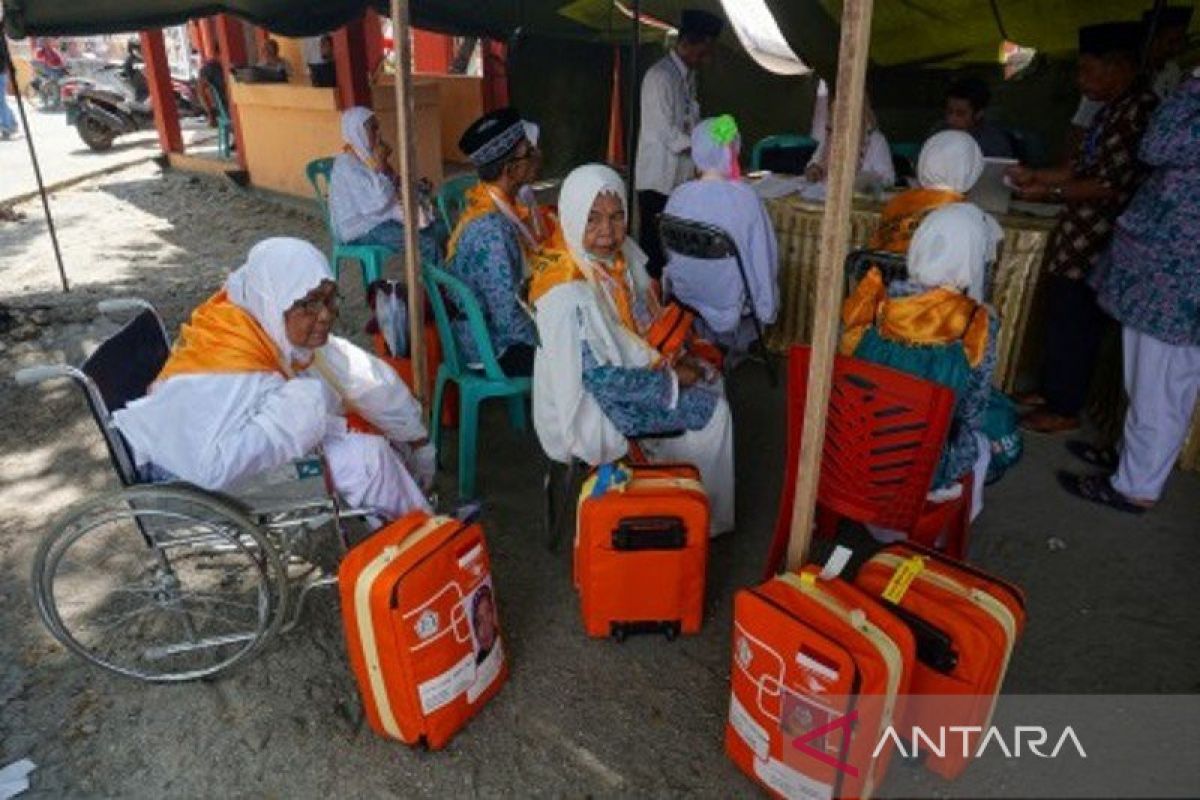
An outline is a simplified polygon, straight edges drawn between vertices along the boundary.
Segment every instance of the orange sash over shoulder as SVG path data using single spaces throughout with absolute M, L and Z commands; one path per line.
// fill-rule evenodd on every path
M 929 212 L 941 206 L 964 201 L 964 196 L 951 190 L 918 188 L 906 191 L 893 198 L 886 204 L 881 213 L 880 225 L 872 237 L 870 244 L 871 249 L 900 253 L 907 252 L 912 237 L 920 223 Z
M 561 284 L 576 280 L 584 280 L 584 276 L 577 266 L 566 244 L 560 227 L 556 226 L 548 239 L 538 251 L 530 256 L 528 262 L 531 272 L 528 301 L 532 305 L 553 288 Z
M 873 267 L 843 304 L 842 315 L 844 330 L 839 349 L 842 355 L 853 355 L 868 327 L 874 325 L 879 335 L 888 340 L 915 345 L 938 345 L 961 341 L 969 363 L 974 368 L 981 363 L 988 343 L 989 319 L 985 308 L 960 292 L 942 286 L 912 297 L 888 298 L 880 271 Z
M 168 359 L 155 381 L 161 381 L 180 374 L 273 372 L 288 377 L 281 364 L 281 355 L 276 345 L 250 314 L 229 300 L 226 290 L 222 289 L 198 307 L 184 325 Z
M 496 185 L 480 181 L 465 192 L 466 204 L 452 232 L 447 245 L 446 262 L 450 261 L 456 252 L 460 237 L 470 223 L 486 214 L 501 211 L 491 191 L 502 194 L 510 210 L 524 225 L 530 225 L 531 211 L 522 203 L 515 202 Z M 554 214 L 547 208 L 539 207 L 537 212 L 540 216 L 543 228 L 550 232 L 549 242 L 558 228 Z M 528 256 L 532 255 L 529 243 L 521 236 L 521 246 Z

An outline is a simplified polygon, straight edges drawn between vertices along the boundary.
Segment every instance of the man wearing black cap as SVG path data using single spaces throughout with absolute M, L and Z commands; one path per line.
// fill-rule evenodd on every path
M 654 278 L 660 278 L 665 259 L 659 239 L 657 219 L 665 207 L 669 194 L 679 185 L 693 178 L 695 169 L 689 154 L 691 129 L 701 119 L 696 84 L 696 70 L 710 59 L 714 44 L 723 27 L 722 19 L 705 11 L 688 9 L 682 13 L 678 40 L 673 49 L 645 73 L 641 89 L 640 126 L 636 158 L 636 187 L 640 212 L 640 243 L 649 258 L 646 271 Z
M 1156 20 L 1154 10 L 1143 12 L 1142 23 L 1147 34 L 1153 24 L 1154 35 L 1150 42 L 1146 60 L 1150 76 L 1151 87 L 1161 101 L 1179 85 L 1183 77 L 1183 71 L 1176 60 L 1185 52 L 1187 30 L 1191 21 L 1193 10 L 1191 6 L 1164 6 Z M 1096 114 L 1104 104 L 1089 99 L 1081 96 L 1079 105 L 1072 120 L 1071 135 L 1068 140 L 1068 150 L 1073 152 L 1078 146 Z
M 519 290 L 525 274 L 525 260 L 552 231 L 553 219 L 525 198 L 540 166 L 540 152 L 530 137 L 536 135 L 537 126 L 523 120 L 515 108 L 504 108 L 489 113 L 474 122 L 460 138 L 459 147 L 475 166 L 481 181 L 467 192 L 467 203 L 448 242 L 447 268 L 473 290 L 483 310 L 489 336 L 502 368 L 508 376 L 531 376 L 536 339 L 534 324 L 519 302 Z M 477 362 L 480 357 L 465 317 L 454 322 L 460 348 L 468 362 Z
M 1049 317 L 1044 348 L 1045 360 L 1041 391 L 1019 399 L 1039 407 L 1022 417 L 1022 426 L 1035 432 L 1054 433 L 1077 430 L 1106 317 L 1097 304 L 1095 293 L 1085 280 L 1094 263 L 1111 238 L 1114 223 L 1146 173 L 1137 156 L 1139 143 L 1158 100 L 1139 75 L 1139 51 L 1143 34 L 1140 22 L 1095 24 L 1081 29 L 1078 82 L 1083 95 L 1104 105 L 1089 128 L 1074 159 L 1065 167 L 1045 169 L 1014 168 L 1008 173 L 1019 188 L 1022 199 L 1066 203 L 1048 243 L 1044 268 L 1048 275 L 1047 294 Z

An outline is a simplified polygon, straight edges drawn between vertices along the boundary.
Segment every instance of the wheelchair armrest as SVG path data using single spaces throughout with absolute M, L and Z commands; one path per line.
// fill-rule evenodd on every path
M 145 299 L 131 297 L 129 298 L 117 298 L 102 300 L 97 303 L 97 308 L 100 313 L 109 317 L 120 314 L 139 312 L 145 310 L 155 311 L 154 306 Z
M 62 378 L 75 378 L 77 370 L 67 365 L 38 365 L 17 370 L 13 375 L 14 379 L 18 385 L 25 387 L 36 385 L 46 381 Z

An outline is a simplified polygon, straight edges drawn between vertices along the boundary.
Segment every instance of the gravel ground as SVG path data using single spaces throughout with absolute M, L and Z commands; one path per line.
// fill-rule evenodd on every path
M 35 620 L 27 578 L 33 551 L 52 516 L 77 499 L 114 487 L 101 442 L 77 394 L 63 385 L 30 392 L 0 379 L 0 730 L 0 766 L 27 756 L 37 763 L 31 796 L 211 797 L 428 796 L 753 796 L 756 790 L 722 757 L 721 740 L 727 701 L 730 604 L 735 588 L 755 582 L 773 521 L 782 455 L 782 398 L 751 365 L 729 382 L 738 426 L 739 527 L 713 547 L 704 633 L 669 645 L 659 638 L 636 638 L 621 646 L 587 640 L 580 634 L 566 551 L 551 555 L 541 544 L 540 451 L 531 435 L 511 432 L 500 413 L 485 413 L 480 483 L 503 623 L 513 664 L 510 682 L 491 705 L 441 754 L 423 754 L 377 738 L 362 725 L 332 596 L 318 596 L 300 625 L 253 662 L 216 682 L 149 688 L 93 670 L 61 649 Z M 1069 464 L 1056 442 L 1034 439 L 1022 466 L 989 493 L 989 508 L 973 529 L 973 559 L 1026 587 L 1031 621 L 1010 670 L 1008 689 L 1019 692 L 1198 692 L 1195 658 L 1200 651 L 1200 606 L 1192 600 L 1200 559 L 1196 522 L 1200 476 L 1176 475 L 1160 508 L 1142 520 L 1083 506 L 1059 493 L 1052 472 Z M 231 186 L 142 165 L 62 192 L 53 201 L 73 292 L 60 294 L 38 205 L 18 205 L 23 221 L 0 221 L 0 376 L 26 364 L 78 359 L 107 329 L 93 309 L 98 298 L 135 294 L 155 302 L 173 328 L 263 236 L 288 234 L 328 245 L 320 220 Z M 916 791 L 953 795 L 901 764 L 891 779 Z M 356 275 L 342 276 L 348 308 L 362 301 Z

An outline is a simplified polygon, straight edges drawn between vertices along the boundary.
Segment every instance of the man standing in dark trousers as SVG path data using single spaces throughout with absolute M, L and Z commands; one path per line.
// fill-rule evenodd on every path
M 1077 430 L 1107 317 L 1097 304 L 1095 292 L 1085 281 L 1095 261 L 1111 240 L 1114 223 L 1146 173 L 1137 156 L 1139 144 L 1158 99 L 1139 73 L 1138 51 L 1145 32 L 1140 23 L 1106 23 L 1081 28 L 1078 80 L 1081 91 L 1088 98 L 1105 104 L 1093 121 L 1075 155 L 1065 167 L 1042 169 L 1015 167 L 1009 173 L 1025 200 L 1062 202 L 1066 205 L 1048 242 L 1045 263 L 1048 318 L 1041 391 L 1017 399 L 1036 408 L 1022 417 L 1021 427 L 1034 432 L 1055 433 Z
M 710 59 L 715 42 L 723 27 L 723 21 L 715 15 L 699 10 L 683 10 L 678 41 L 670 52 L 647 71 L 641 85 L 640 124 L 636 158 L 636 187 L 640 212 L 640 245 L 649 258 L 646 268 L 652 278 L 659 279 L 665 262 L 658 233 L 658 218 L 665 207 L 670 193 L 679 185 L 693 178 L 695 169 L 689 155 L 691 128 L 701 119 L 696 84 L 696 70 Z

